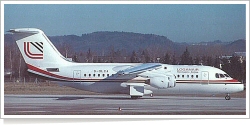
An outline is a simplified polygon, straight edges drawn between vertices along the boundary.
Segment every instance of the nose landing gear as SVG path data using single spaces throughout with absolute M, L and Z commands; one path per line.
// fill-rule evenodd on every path
M 229 92 L 225 97 L 226 100 L 230 100 L 231 98 Z

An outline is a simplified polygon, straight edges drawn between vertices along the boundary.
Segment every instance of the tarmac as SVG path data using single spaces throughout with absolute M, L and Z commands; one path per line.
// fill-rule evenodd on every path
M 4 114 L 7 118 L 18 117 L 24 118 L 29 115 L 36 116 L 40 117 L 40 115 L 53 115 L 49 117 L 71 117 L 71 115 L 77 115 L 77 117 L 85 117 L 90 115 L 90 117 L 95 117 L 95 115 L 109 117 L 111 117 L 106 115 L 112 115 L 111 118 L 124 116 L 133 117 L 137 115 L 140 117 L 149 116 L 160 115 L 160 117 L 168 118 L 169 117 L 174 118 L 180 115 L 185 117 L 186 116 L 191 115 L 195 118 L 199 116 L 209 117 L 209 118 L 213 115 L 246 115 L 246 98 L 233 98 L 233 96 L 231 100 L 225 100 L 224 97 L 195 97 L 173 96 L 155 96 L 151 97 L 147 96 L 137 99 L 132 99 L 127 95 L 6 95 L 5 93 L 4 100 Z

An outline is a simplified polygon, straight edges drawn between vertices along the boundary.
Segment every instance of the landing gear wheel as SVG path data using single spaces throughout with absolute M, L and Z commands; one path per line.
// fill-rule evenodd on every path
M 227 100 L 230 100 L 231 98 L 229 94 L 225 96 L 226 101 Z

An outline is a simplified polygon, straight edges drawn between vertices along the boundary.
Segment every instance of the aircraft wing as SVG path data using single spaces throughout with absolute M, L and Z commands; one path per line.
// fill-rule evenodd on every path
M 116 78 L 127 78 L 132 79 L 127 82 L 122 83 L 121 86 L 128 87 L 129 87 L 129 93 L 131 96 L 131 98 L 135 97 L 139 97 L 144 95 L 145 94 L 150 94 L 153 92 L 144 88 L 148 83 L 149 82 L 147 78 L 139 77 L 137 77 L 138 74 L 149 71 L 154 70 L 156 70 L 162 67 L 163 66 L 159 63 L 143 63 L 145 64 L 140 64 L 136 66 L 127 68 L 118 72 L 117 73 L 118 77 Z M 137 80 L 136 79 L 145 82 L 143 83 L 133 82 Z
M 116 73 L 119 75 L 134 75 L 139 74 L 143 72 L 150 71 L 152 70 L 161 68 L 162 65 L 159 63 L 143 63 L 145 64 L 141 64 L 137 66 L 130 68 L 125 69 Z

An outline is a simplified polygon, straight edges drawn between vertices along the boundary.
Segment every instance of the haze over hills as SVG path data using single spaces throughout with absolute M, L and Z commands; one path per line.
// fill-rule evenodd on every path
M 152 34 L 144 34 L 128 32 L 115 32 L 103 31 L 101 32 L 95 32 L 87 34 L 82 34 L 82 36 L 71 35 L 57 36 L 49 36 L 49 38 L 59 50 L 67 47 L 75 52 L 81 52 L 86 53 L 89 49 L 97 55 L 103 55 L 107 53 L 112 49 L 116 51 L 118 50 L 124 53 L 128 54 L 134 51 L 140 51 L 145 50 L 154 51 L 165 54 L 167 52 L 173 54 L 179 55 L 183 53 L 187 47 L 191 55 L 198 56 L 206 55 L 209 56 L 218 55 L 216 56 L 223 55 L 230 55 L 236 52 L 246 52 L 246 40 L 242 39 L 236 40 L 232 42 L 223 42 L 218 40 L 211 42 L 189 43 L 177 43 L 172 41 L 166 37 Z M 5 44 L 14 42 L 10 34 L 5 34 Z

